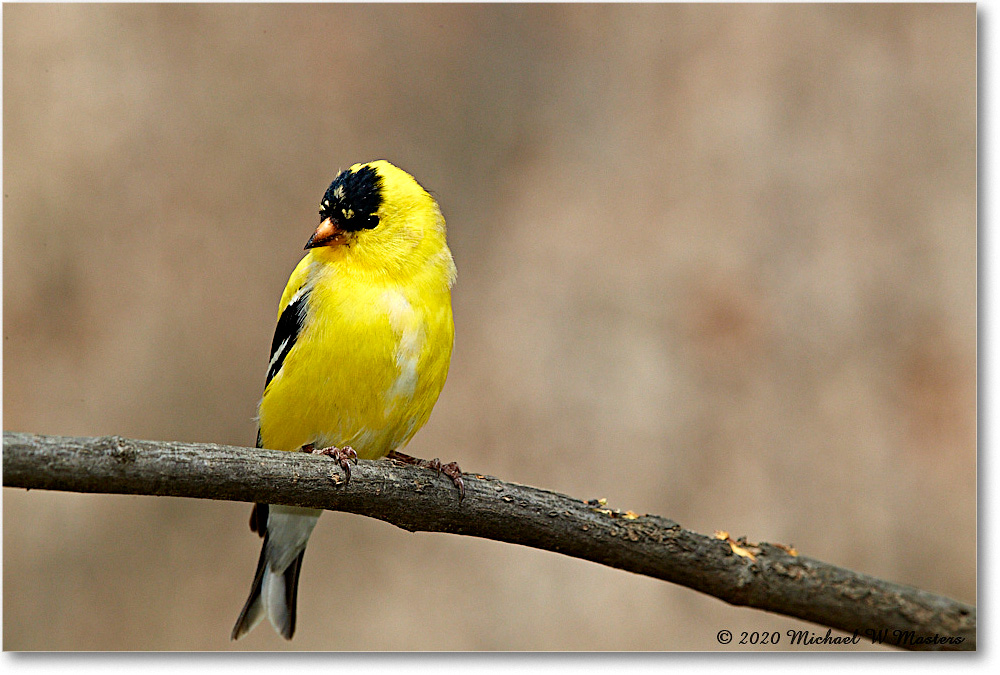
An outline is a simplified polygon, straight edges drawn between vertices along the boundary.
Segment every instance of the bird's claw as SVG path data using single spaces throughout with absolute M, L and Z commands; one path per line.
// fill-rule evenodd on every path
M 355 450 L 349 446 L 345 446 L 342 448 L 332 446 L 324 448 L 317 448 L 312 444 L 303 446 L 303 450 L 314 454 L 327 456 L 337 461 L 344 472 L 346 477 L 345 484 L 351 480 L 351 472 L 350 461 L 353 460 L 357 464 L 358 460 L 358 456 Z
M 465 489 L 461 470 L 456 462 L 450 462 L 443 465 L 439 465 L 439 473 L 443 473 L 451 479 L 453 483 L 459 490 L 460 502 L 464 499 L 465 493 Z
M 388 455 L 389 458 L 408 464 L 431 469 L 436 471 L 439 475 L 443 473 L 450 478 L 459 491 L 460 502 L 464 499 L 465 493 L 464 482 L 462 478 L 462 472 L 457 463 L 452 461 L 443 465 L 437 457 L 432 460 L 426 460 L 413 457 L 397 451 L 391 451 Z

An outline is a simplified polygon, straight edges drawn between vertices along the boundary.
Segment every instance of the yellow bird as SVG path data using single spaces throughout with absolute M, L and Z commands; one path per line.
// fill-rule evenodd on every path
M 435 200 L 406 172 L 383 160 L 354 165 L 338 174 L 324 194 L 320 209 L 320 224 L 305 246 L 308 252 L 294 270 L 282 294 L 259 413 L 258 447 L 287 451 L 305 450 L 325 454 L 337 459 L 350 479 L 349 459 L 375 459 L 390 456 L 444 471 L 464 493 L 460 471 L 454 463 L 425 462 L 397 453 L 427 421 L 447 377 L 454 335 L 450 290 L 456 278 L 456 268 L 446 241 L 445 221 Z M 306 544 L 322 510 L 257 503 L 251 516 L 251 529 L 263 536 L 263 546 L 249 597 L 231 634 L 234 641 L 252 630 L 265 615 L 280 634 L 290 640 L 295 630 L 297 585 Z

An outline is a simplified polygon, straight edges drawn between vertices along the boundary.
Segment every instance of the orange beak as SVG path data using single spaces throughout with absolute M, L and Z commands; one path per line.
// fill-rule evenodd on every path
M 339 228 L 331 218 L 326 218 L 320 224 L 308 241 L 304 248 L 306 250 L 313 248 L 325 246 L 333 246 L 344 242 L 347 233 Z

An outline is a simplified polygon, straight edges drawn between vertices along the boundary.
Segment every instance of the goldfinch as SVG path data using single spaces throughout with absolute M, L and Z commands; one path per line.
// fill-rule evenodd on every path
M 450 293 L 457 271 L 446 241 L 445 221 L 435 200 L 407 173 L 384 160 L 354 165 L 337 175 L 321 199 L 320 224 L 305 245 L 307 252 L 291 275 L 282 294 L 259 413 L 258 447 L 287 451 L 307 450 L 335 457 L 350 478 L 350 459 L 377 459 L 387 455 L 443 470 L 465 494 L 457 465 L 415 460 L 398 452 L 427 421 L 447 378 L 454 334 Z M 297 586 L 306 543 L 322 511 L 288 506 L 255 504 L 250 527 L 264 539 L 251 591 L 231 634 L 234 641 L 252 630 L 265 615 L 279 634 L 290 640 L 295 630 Z

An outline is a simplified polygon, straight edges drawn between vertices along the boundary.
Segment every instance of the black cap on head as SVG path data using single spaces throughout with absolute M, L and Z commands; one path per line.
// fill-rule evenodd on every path
M 382 202 L 382 179 L 373 167 L 365 164 L 356 171 L 346 170 L 341 172 L 333 181 L 327 190 L 321 203 L 320 214 L 321 220 L 332 219 L 339 229 L 348 232 L 375 228 L 380 222 L 376 214 Z

